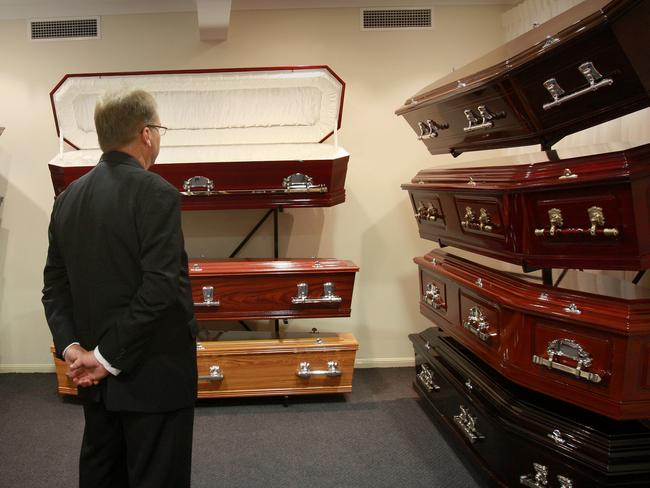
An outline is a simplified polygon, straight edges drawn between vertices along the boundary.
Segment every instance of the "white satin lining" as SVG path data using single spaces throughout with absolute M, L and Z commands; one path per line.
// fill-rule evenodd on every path
M 57 90 L 53 97 L 58 122 L 65 138 L 79 148 L 90 149 L 98 147 L 93 118 L 95 103 L 103 93 L 124 88 L 143 88 L 154 95 L 158 104 L 162 124 L 172 128 L 166 136 L 168 145 L 181 146 L 318 142 L 331 133 L 338 121 L 342 84 L 326 69 L 241 72 L 106 76 L 86 77 L 69 77 Z

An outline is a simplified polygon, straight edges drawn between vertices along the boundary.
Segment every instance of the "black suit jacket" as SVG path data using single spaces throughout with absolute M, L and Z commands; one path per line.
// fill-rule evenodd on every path
M 181 225 L 179 192 L 158 175 L 144 170 L 137 160 L 121 152 L 105 153 L 95 168 L 71 184 L 55 201 L 49 228 L 49 248 L 44 274 L 43 304 L 58 356 L 73 341 L 90 350 L 98 346 L 101 354 L 114 367 L 123 371 L 117 376 L 110 375 L 97 386 L 78 389 L 82 398 L 97 400 L 102 399 L 109 410 L 162 412 L 192 405 L 196 397 L 196 326 Z

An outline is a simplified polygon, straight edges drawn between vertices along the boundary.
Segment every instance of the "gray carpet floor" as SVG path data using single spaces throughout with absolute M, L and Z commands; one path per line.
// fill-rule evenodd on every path
M 232 399 L 199 401 L 196 411 L 193 454 L 193 488 L 230 487 L 314 487 L 382 487 L 473 488 L 479 486 L 445 442 L 421 406 L 411 385 L 414 375 L 412 368 L 356 369 L 352 393 L 344 395 L 291 397 L 286 408 L 281 398 Z M 63 400 L 55 392 L 55 374 L 0 374 L 0 488 L 60 487 L 71 488 L 77 486 L 77 462 L 83 427 L 82 407 L 75 401 Z

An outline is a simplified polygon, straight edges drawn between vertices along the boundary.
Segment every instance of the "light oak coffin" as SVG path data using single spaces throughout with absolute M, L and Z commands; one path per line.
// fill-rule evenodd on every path
M 483 475 L 480 485 L 512 488 L 516 486 L 562 488 L 646 487 L 650 478 L 650 427 L 639 421 L 615 421 L 519 387 L 488 368 L 481 361 L 451 338 L 441 335 L 433 328 L 410 336 L 414 348 L 416 365 L 414 386 L 431 417 L 469 468 Z
M 330 317 L 350 317 L 355 275 L 359 268 L 350 261 L 323 258 L 299 259 L 276 259 L 250 258 L 246 259 L 234 259 L 190 260 L 189 267 L 196 316 L 198 320 L 219 320 L 276 319 Z
M 420 276 L 420 312 L 457 340 L 493 369 L 518 384 L 615 419 L 635 419 L 650 418 L 650 290 L 606 276 L 574 271 L 558 288 L 541 286 L 539 278 L 513 273 L 501 266 L 499 270 L 480 265 L 441 250 L 434 250 L 425 256 L 416 258 Z
M 240 333 L 226 332 L 216 341 L 202 341 L 198 343 L 197 358 L 199 377 L 199 398 L 288 395 L 306 394 L 342 393 L 351 391 L 355 357 L 358 343 L 350 333 L 330 334 L 314 334 L 276 339 L 255 339 L 255 333 Z
M 594 155 L 585 154 L 592 148 L 560 151 L 551 157 L 567 155 L 559 160 L 549 161 L 549 155 L 542 153 L 504 157 L 475 163 L 468 163 L 469 167 L 433 168 L 420 171 L 409 184 L 401 185 L 409 194 L 420 236 L 446 246 L 454 246 L 494 258 L 520 264 L 526 269 L 542 268 L 619 269 L 637 270 L 650 268 L 650 145 L 629 148 L 621 145 L 603 145 L 598 148 L 609 151 Z
M 180 191 L 183 210 L 296 207 L 327 207 L 345 201 L 345 180 L 349 155 L 338 143 L 336 135 L 341 123 L 345 83 L 327 66 L 287 67 L 78 74 L 66 75 L 50 94 L 61 151 L 48 163 L 56 196 L 73 181 L 92 169 L 101 156 L 92 118 L 95 101 L 106 91 L 129 87 L 143 88 L 151 92 L 157 100 L 162 123 L 170 128 L 161 140 L 161 149 L 156 164 L 151 170 L 161 175 Z M 76 150 L 63 152 L 63 141 Z M 334 134 L 333 144 L 323 142 Z
M 534 144 L 538 143 L 547 149 L 566 135 L 650 106 L 650 62 L 645 49 L 650 42 L 650 3 L 644 0 L 587 0 L 428 86 L 409 98 L 395 113 L 404 117 L 431 154 L 450 152 L 455 155 L 469 151 Z
M 200 340 L 197 344 L 198 388 L 198 398 L 204 398 L 344 393 L 351 391 L 355 359 L 358 343 L 350 333 L 293 333 L 277 339 L 271 333 L 253 332 L 223 332 L 214 340 Z M 65 374 L 67 367 L 64 361 L 54 357 L 59 395 L 77 395 L 77 388 Z

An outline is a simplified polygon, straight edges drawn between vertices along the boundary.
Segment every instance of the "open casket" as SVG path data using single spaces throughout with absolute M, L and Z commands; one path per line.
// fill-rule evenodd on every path
M 161 140 L 161 149 L 156 164 L 150 169 L 161 175 L 181 192 L 183 210 L 332 206 L 345 201 L 345 180 L 349 155 L 338 143 L 337 131 L 340 127 L 345 83 L 327 66 L 309 67 L 226 69 L 118 73 L 73 74 L 64 76 L 50 94 L 57 129 L 63 148 L 63 140 L 77 150 L 59 153 L 48 163 L 56 196 L 73 181 L 93 168 L 100 156 L 93 118 L 95 103 L 104 92 L 128 87 L 146 89 L 156 98 L 162 123 L 170 129 Z M 333 144 L 322 143 L 333 134 Z
M 452 246 L 521 265 L 526 269 L 539 268 L 618 269 L 638 270 L 650 267 L 650 220 L 648 216 L 650 188 L 650 144 L 632 148 L 617 144 L 594 146 L 603 153 L 592 155 L 593 147 L 511 156 L 466 163 L 461 168 L 458 163 L 419 171 L 409 184 L 401 186 L 408 191 L 421 237 L 435 241 L 444 246 Z
M 503 376 L 525 387 L 615 419 L 650 419 L 650 290 L 609 276 L 573 271 L 555 288 L 543 286 L 540 277 L 513 272 L 506 263 L 494 262 L 491 268 L 471 262 L 469 253 L 435 250 L 424 256 L 413 259 L 420 269 L 420 312 Z
M 635 111 L 650 105 L 650 61 L 645 48 L 650 42 L 650 2 L 643 0 L 587 0 L 426 87 L 408 99 L 395 113 L 403 116 L 432 154 L 449 152 L 455 155 L 468 151 L 525 145 L 538 143 L 547 149 L 564 136 Z M 476 40 L 480 43 L 480 33 L 475 33 Z
M 313 318 L 322 317 L 350 317 L 355 275 L 359 268 L 350 261 L 323 258 L 299 259 L 277 259 L 249 258 L 245 259 L 230 259 L 190 260 L 189 267 L 195 313 L 197 320 L 240 320 Z

